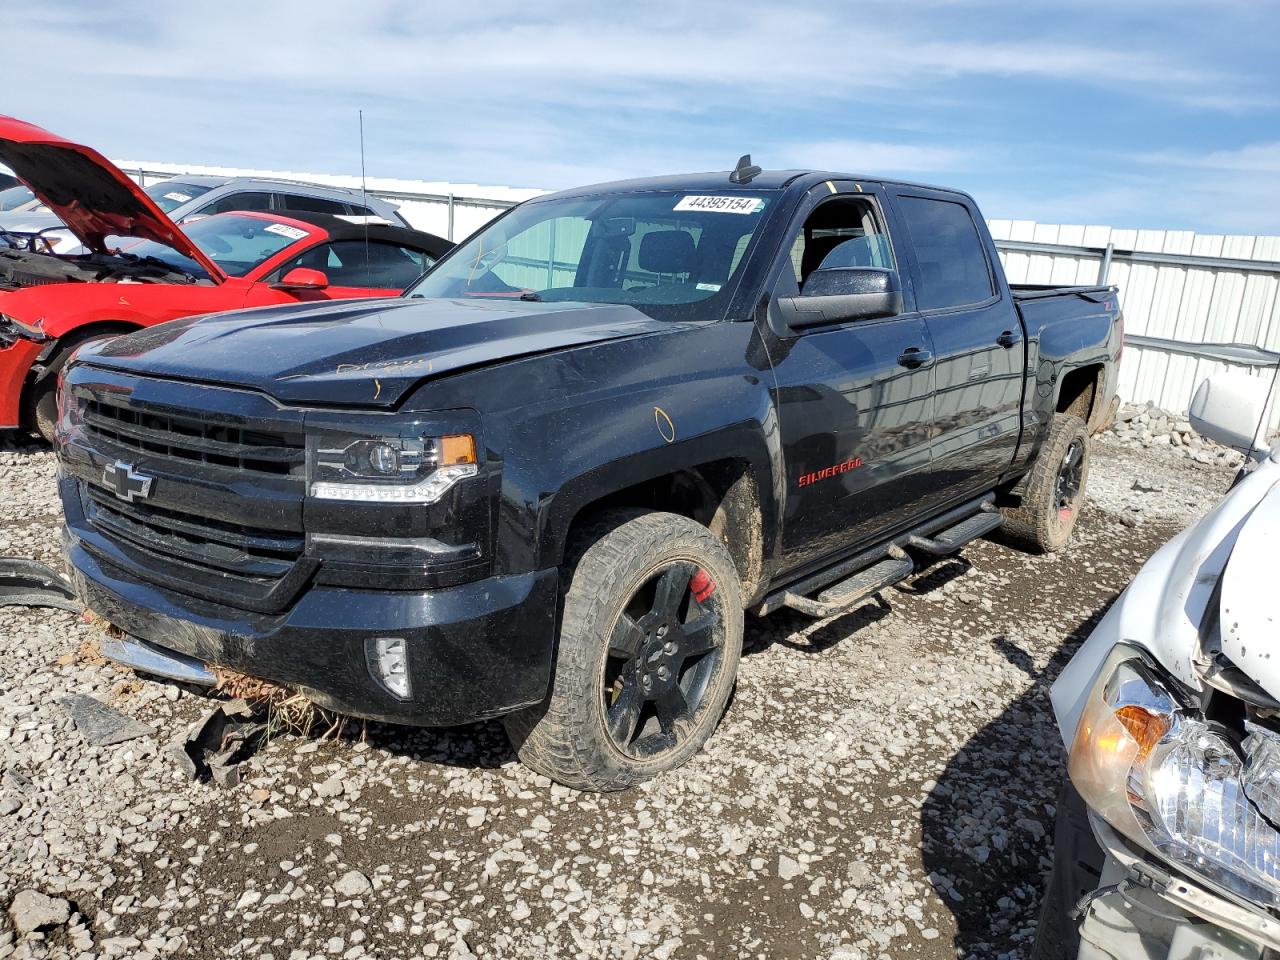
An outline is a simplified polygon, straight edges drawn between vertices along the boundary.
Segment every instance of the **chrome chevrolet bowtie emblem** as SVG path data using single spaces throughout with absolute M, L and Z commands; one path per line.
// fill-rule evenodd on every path
M 104 468 L 103 479 L 104 485 L 113 491 L 117 497 L 129 502 L 148 497 L 154 478 L 137 473 L 131 463 L 119 460 Z

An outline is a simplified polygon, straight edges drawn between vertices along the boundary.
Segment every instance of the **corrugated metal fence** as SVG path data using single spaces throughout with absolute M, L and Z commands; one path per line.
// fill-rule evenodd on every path
M 1204 235 L 1183 231 L 1117 229 L 1106 226 L 1053 225 L 1021 220 L 989 221 L 1010 283 L 1090 284 L 1104 281 L 1118 285 L 1126 321 L 1126 348 L 1121 368 L 1120 394 L 1125 401 L 1153 403 L 1167 410 L 1184 411 L 1197 383 L 1209 374 L 1230 368 L 1269 379 L 1280 359 L 1280 237 Z M 542 193 L 533 189 L 370 178 L 368 193 L 400 204 L 402 213 L 417 227 L 453 239 L 462 239 L 509 206 Z M 359 189 L 359 177 L 201 167 L 122 160 L 120 167 L 145 184 L 182 174 L 267 177 Z M 1268 421 L 1273 429 L 1280 427 L 1280 398 L 1274 398 Z
M 1099 226 L 1048 225 L 1027 221 L 994 220 L 988 223 L 999 248 L 1010 283 L 1094 283 L 1100 280 L 1118 285 L 1126 323 L 1126 347 L 1121 366 L 1120 390 L 1123 400 L 1151 403 L 1171 411 L 1184 411 L 1197 384 L 1211 373 L 1231 369 L 1270 379 L 1280 358 L 1280 237 L 1200 235 L 1187 231 L 1128 230 Z M 1273 401 L 1268 421 L 1273 430 L 1280 425 L 1280 405 Z

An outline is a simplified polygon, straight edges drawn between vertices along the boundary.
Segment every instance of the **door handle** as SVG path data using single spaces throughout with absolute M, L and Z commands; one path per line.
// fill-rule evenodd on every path
M 934 355 L 928 350 L 913 346 L 904 350 L 898 357 L 898 364 L 909 369 L 914 369 L 931 363 Z
M 1018 341 L 1017 335 L 1013 331 L 1005 330 L 997 337 L 996 342 L 998 345 L 1006 349 L 1014 347 Z

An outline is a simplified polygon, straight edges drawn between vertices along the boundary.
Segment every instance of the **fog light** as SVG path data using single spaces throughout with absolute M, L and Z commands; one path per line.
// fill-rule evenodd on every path
M 371 673 L 386 689 L 399 699 L 407 699 L 410 695 L 410 681 L 407 664 L 407 646 L 403 638 L 376 638 L 367 642 L 367 656 Z

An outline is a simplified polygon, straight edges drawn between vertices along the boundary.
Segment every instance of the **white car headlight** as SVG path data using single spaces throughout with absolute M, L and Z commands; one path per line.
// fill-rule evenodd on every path
M 1111 652 L 1088 699 L 1070 751 L 1069 770 L 1072 781 L 1090 807 L 1124 836 L 1185 869 L 1244 897 L 1280 906 L 1280 833 L 1249 798 L 1272 783 L 1273 769 L 1247 772 L 1240 746 L 1226 728 L 1205 720 L 1140 651 L 1122 644 Z

